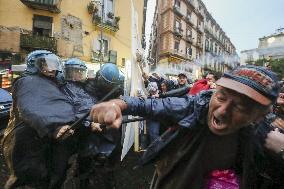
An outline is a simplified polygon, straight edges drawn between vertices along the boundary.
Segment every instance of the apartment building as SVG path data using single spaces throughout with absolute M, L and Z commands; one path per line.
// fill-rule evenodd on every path
M 156 0 L 156 8 L 152 28 L 153 32 L 150 41 L 149 60 L 152 61 L 153 69 L 159 65 L 166 64 L 178 64 L 182 63 L 191 64 L 197 60 L 202 61 L 202 65 L 212 69 L 223 70 L 213 65 L 215 63 L 205 58 L 206 53 L 212 56 L 222 56 L 236 54 L 236 50 L 229 38 L 208 11 L 204 3 L 200 0 Z

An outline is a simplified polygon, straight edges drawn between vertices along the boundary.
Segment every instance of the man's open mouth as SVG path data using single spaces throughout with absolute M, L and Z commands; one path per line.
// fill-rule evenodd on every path
M 223 120 L 218 118 L 213 115 L 212 121 L 212 125 L 214 129 L 221 130 L 226 128 L 226 125 Z

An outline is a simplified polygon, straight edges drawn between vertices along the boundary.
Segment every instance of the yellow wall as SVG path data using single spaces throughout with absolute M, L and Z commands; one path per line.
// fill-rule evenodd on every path
M 83 34 L 83 56 L 79 58 L 89 62 L 91 58 L 91 50 L 93 46 L 93 40 L 100 36 L 100 30 L 96 30 L 96 29 L 91 20 L 91 17 L 88 13 L 87 9 L 87 5 L 91 0 L 62 0 L 60 8 L 61 12 L 59 14 L 53 13 L 47 11 L 32 9 L 23 4 L 20 0 L 0 0 L 0 26 L 11 27 L 18 27 L 32 31 L 33 19 L 33 15 L 36 14 L 46 16 L 53 17 L 53 32 L 61 33 L 61 17 L 69 14 L 76 17 L 80 18 L 82 22 L 82 30 L 91 33 L 88 35 Z M 104 31 L 104 35 L 111 38 L 110 45 L 110 50 L 117 50 L 117 61 L 120 66 L 122 58 L 131 59 L 131 13 L 131 0 L 114 0 L 115 12 L 114 11 L 115 16 L 120 16 L 119 29 L 116 33 L 112 34 L 108 34 Z M 144 0 L 133 0 L 134 6 L 138 14 L 139 18 L 139 24 L 140 36 L 141 38 L 143 19 L 143 8 Z

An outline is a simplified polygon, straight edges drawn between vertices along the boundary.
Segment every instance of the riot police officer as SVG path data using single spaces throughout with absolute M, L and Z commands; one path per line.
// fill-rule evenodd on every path
M 65 84 L 60 88 L 67 97 L 73 106 L 76 114 L 76 118 L 80 118 L 90 111 L 91 106 L 96 103 L 98 99 L 100 99 L 114 87 L 116 86 L 116 82 L 123 76 L 119 74 L 118 67 L 113 64 L 105 64 L 97 73 L 95 78 L 87 79 L 86 75 L 87 71 L 87 67 L 83 61 L 77 58 L 71 58 L 65 62 L 64 71 Z M 119 133 L 110 131 L 101 133 L 96 131 L 102 131 L 98 124 L 88 122 L 88 120 L 86 120 L 81 123 L 79 128 L 75 132 L 79 136 L 77 144 L 78 146 L 77 157 L 78 171 L 78 175 L 88 175 L 88 173 L 98 172 L 102 173 L 98 169 L 102 168 L 106 173 L 104 165 L 107 160 L 113 152 L 116 146 L 117 142 L 116 138 Z M 104 177 L 99 173 L 100 177 L 94 177 L 94 174 L 89 174 L 90 177 L 86 176 L 83 178 L 79 177 L 80 183 L 80 188 L 85 188 L 90 187 L 90 180 L 94 179 L 96 184 L 105 182 L 102 180 L 108 179 L 109 175 Z M 64 149 L 64 146 L 60 147 Z M 67 158 L 65 161 L 69 158 L 65 156 Z
M 51 174 L 50 170 L 49 157 L 50 152 L 52 152 L 51 147 L 57 135 L 69 128 L 69 124 L 75 120 L 75 116 L 72 105 L 65 96 L 59 89 L 56 81 L 56 77 L 61 70 L 61 63 L 58 57 L 54 54 L 48 51 L 42 50 L 38 50 L 29 54 L 26 59 L 27 68 L 24 74 L 16 80 L 13 84 L 12 92 L 13 96 L 13 102 L 9 124 L 4 134 L 3 143 L 3 150 L 6 162 L 10 173 L 10 176 L 4 188 L 9 189 L 27 185 L 37 188 L 47 188 L 49 184 Z

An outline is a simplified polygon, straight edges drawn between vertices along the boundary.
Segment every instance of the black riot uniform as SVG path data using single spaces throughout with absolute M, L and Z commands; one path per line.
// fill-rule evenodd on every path
M 12 91 L 13 95 L 13 105 L 11 111 L 11 117 L 2 142 L 4 155 L 10 174 L 10 176 L 5 186 L 6 189 L 15 188 L 19 186 L 31 186 L 35 188 L 48 188 L 48 184 L 50 180 L 52 168 L 50 162 L 52 158 L 52 144 L 54 141 L 53 137 L 54 132 L 58 127 L 69 124 L 75 121 L 75 116 L 72 105 L 62 92 L 58 88 L 55 77 L 58 71 L 60 71 L 58 57 L 50 52 L 46 51 L 34 51 L 27 58 L 27 69 L 25 76 L 21 77 L 14 82 Z
M 111 172 L 114 163 L 113 156 L 116 147 L 120 140 L 120 134 L 118 131 L 96 132 L 92 132 L 90 126 L 90 122 L 86 120 L 82 122 L 80 127 L 75 131 L 79 136 L 77 165 L 78 163 L 78 177 L 80 181 L 80 188 L 94 187 L 94 186 L 107 188 L 112 187 L 113 183 L 104 181 L 110 179 L 109 172 Z M 88 79 L 86 82 L 86 74 L 87 68 L 84 62 L 76 58 L 72 58 L 65 62 L 65 77 L 66 83 L 60 88 L 72 104 L 74 108 L 77 120 L 89 112 L 92 106 L 112 89 L 115 85 L 115 80 L 113 82 L 103 81 L 104 77 L 97 77 L 94 79 Z M 109 64 L 105 64 L 97 73 L 101 73 L 106 67 L 109 68 Z M 117 67 L 112 64 L 111 68 L 115 67 L 114 73 L 119 73 Z M 89 87 L 91 82 L 91 88 Z M 111 74 L 107 75 L 111 76 Z

